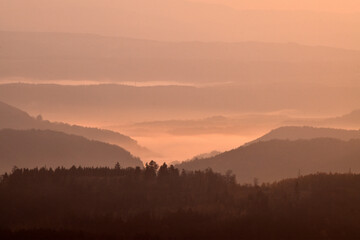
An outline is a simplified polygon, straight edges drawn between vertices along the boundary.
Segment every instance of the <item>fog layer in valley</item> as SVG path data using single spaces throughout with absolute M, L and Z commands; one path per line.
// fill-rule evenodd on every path
M 308 126 L 359 129 L 360 117 L 359 111 L 349 111 L 341 113 L 340 109 L 355 109 L 357 105 L 355 101 L 348 105 L 347 100 L 350 96 L 349 91 L 347 97 L 333 99 L 331 94 L 323 96 L 322 102 L 316 94 L 298 105 L 298 109 L 281 110 L 281 101 L 286 108 L 291 101 L 296 102 L 296 94 L 290 98 L 288 92 L 276 92 L 279 99 L 271 98 L 275 93 L 269 93 L 269 98 L 263 99 L 257 98 L 258 93 L 254 92 L 250 93 L 238 86 L 216 87 L 197 87 L 167 86 L 139 87 L 116 85 L 86 85 L 22 84 L 4 84 L 0 86 L 1 100 L 28 112 L 34 117 L 41 113 L 42 118 L 56 122 L 63 122 L 85 126 L 112 130 L 131 137 L 137 141 L 139 145 L 147 148 L 155 154 L 145 154 L 135 148 L 112 139 L 103 137 L 96 139 L 118 144 L 125 147 L 145 162 L 152 160 L 163 162 L 183 161 L 191 158 L 196 155 L 216 150 L 221 152 L 233 149 L 262 136 L 274 128 L 285 126 Z M 60 125 L 54 125 L 53 130 L 66 129 Z M 34 125 L 43 128 L 50 125 L 46 123 Z M 332 110 L 327 106 L 331 101 L 335 101 Z M 355 88 L 352 98 L 358 98 Z M 246 96 L 237 95 L 241 89 Z M 251 108 L 259 112 L 249 112 Z M 95 135 L 83 135 L 91 138 Z

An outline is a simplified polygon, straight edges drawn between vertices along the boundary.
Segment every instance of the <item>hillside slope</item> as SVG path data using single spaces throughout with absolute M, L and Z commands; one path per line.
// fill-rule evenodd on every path
M 101 141 L 119 145 L 120 147 L 124 148 L 129 151 L 133 154 L 137 156 L 148 156 L 153 154 L 151 151 L 137 144 L 135 140 L 125 135 L 113 131 L 102 129 L 78 126 L 79 125 L 72 125 L 64 123 L 52 122 L 44 120 L 40 118 L 34 118 L 25 112 L 19 109 L 2 102 L 0 102 L 0 129 L 8 128 L 17 129 L 47 129 L 51 130 L 58 131 L 70 134 L 79 135 L 89 139 Z
M 92 141 L 80 136 L 70 135 L 64 133 L 47 130 L 20 130 L 4 129 L 0 131 L 0 171 L 2 172 L 11 170 L 14 166 L 26 168 L 41 167 L 45 166 L 50 167 L 56 167 L 60 166 L 69 167 L 73 165 L 90 166 L 113 166 L 118 162 L 124 167 L 144 166 L 138 158 L 134 157 L 127 151 L 117 146 L 97 141 Z
M 305 139 L 326 138 L 332 138 L 341 140 L 346 141 L 353 139 L 360 139 L 360 130 L 347 130 L 343 129 L 325 128 L 320 128 L 305 126 L 301 127 L 295 126 L 284 126 L 286 127 L 281 127 L 273 130 L 261 137 L 251 142 L 246 144 L 247 145 L 251 144 L 255 142 L 263 141 L 267 141 L 275 139 L 284 140 L 294 140 Z
M 360 172 L 360 140 L 343 141 L 329 138 L 317 138 L 319 139 L 290 141 L 288 140 L 274 140 L 262 142 L 258 142 L 247 146 L 243 146 L 238 148 L 221 154 L 211 158 L 194 160 L 177 165 L 178 169 L 193 170 L 211 168 L 215 171 L 225 173 L 230 169 L 236 176 L 238 181 L 250 183 L 256 178 L 263 182 L 268 182 L 290 177 L 295 177 L 299 174 L 306 174 L 320 172 L 349 172 L 349 170 L 356 172 Z

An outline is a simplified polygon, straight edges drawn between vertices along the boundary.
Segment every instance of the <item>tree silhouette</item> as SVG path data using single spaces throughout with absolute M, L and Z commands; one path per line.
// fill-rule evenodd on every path
M 120 168 L 117 163 L 114 168 L 96 168 L 78 167 L 49 169 L 44 167 L 31 169 L 15 169 L 9 174 L 4 174 L 0 182 L 0 239 L 182 239 L 324 239 L 360 239 L 360 178 L 360 174 L 317 174 L 284 180 L 270 184 L 254 185 L 241 185 L 236 183 L 232 174 L 222 175 L 209 169 L 205 171 L 183 171 L 179 175 L 179 170 L 164 163 L 160 167 L 152 160 L 143 168 Z

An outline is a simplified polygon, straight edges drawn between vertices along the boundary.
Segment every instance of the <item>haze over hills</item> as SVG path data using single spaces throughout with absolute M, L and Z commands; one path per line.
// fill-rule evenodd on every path
M 360 51 L 348 50 L 317 46 L 313 47 L 290 43 L 240 42 L 236 43 L 214 42 L 162 42 L 127 38 L 107 37 L 91 34 L 56 33 L 14 32 L 1 31 L 0 36 L 0 62 L 1 67 L 0 78 L 4 80 L 15 78 L 46 80 L 88 80 L 122 82 L 137 81 L 159 81 L 197 84 L 206 82 L 225 83 L 266 83 L 282 81 L 289 82 L 304 81 L 310 83 L 321 83 L 325 81 L 332 83 L 355 83 L 359 74 Z
M 293 10 L 277 8 L 270 9 L 259 6 L 251 9 L 236 9 L 220 4 L 211 4 L 178 0 L 155 0 L 151 1 L 143 0 L 105 0 L 100 2 L 93 0 L 54 0 L 50 1 L 38 0 L 19 1 L 15 0 L 1 0 L 0 23 L 0 29 L 11 31 L 63 32 L 86 33 L 92 33 L 113 36 L 125 36 L 137 38 L 171 41 L 252 41 L 279 42 L 296 42 L 313 45 L 323 45 L 347 48 L 360 49 L 360 31 L 358 27 L 360 22 L 360 17 L 358 13 L 342 13 L 332 12 L 316 9 L 297 8 Z M 325 5 L 329 5 L 327 1 Z
M 116 145 L 112 145 L 97 141 L 92 141 L 80 136 L 70 135 L 64 133 L 47 130 L 24 130 L 2 129 L 0 132 L 0 169 L 2 172 L 9 171 L 15 166 L 26 168 L 43 167 L 57 167 L 59 166 L 70 167 L 74 165 L 79 166 L 107 166 L 112 167 L 118 162 L 124 167 L 144 166 L 141 161 L 122 148 Z
M 300 10 L 313 11 L 319 11 L 336 12 L 349 13 L 360 12 L 360 8 L 357 0 L 345 0 L 347 1 L 339 0 L 304 0 L 300 1 L 292 0 L 270 0 L 272 1 L 264 0 L 241 1 L 235 0 L 189 0 L 192 1 L 197 1 L 201 2 L 222 4 L 241 10 L 257 9 L 270 10 L 298 11 Z
M 318 139 L 289 141 L 290 140 L 273 140 L 262 142 L 258 142 L 247 146 L 243 146 L 233 150 L 223 153 L 211 158 L 194 160 L 177 165 L 178 168 L 188 170 L 195 170 L 211 168 L 215 171 L 225 173 L 230 169 L 236 176 L 238 181 L 242 183 L 251 183 L 256 177 L 261 182 L 269 182 L 291 177 L 295 177 L 299 174 L 307 174 L 319 172 L 335 172 L 342 173 L 351 171 L 360 172 L 360 139 L 345 141 L 328 138 L 316 138 Z
M 191 159 L 189 160 L 202 159 L 213 157 L 218 155 L 222 153 L 218 151 L 214 151 L 210 152 L 201 154 L 199 154 L 195 156 Z
M 321 122 L 322 124 L 332 126 L 344 126 L 356 128 L 360 128 L 360 109 L 356 110 L 355 110 L 349 113 L 339 117 L 329 118 Z
M 339 116 L 318 117 L 302 118 L 296 118 L 288 119 L 283 122 L 284 125 L 304 126 L 305 125 L 317 127 L 339 128 L 348 129 L 360 129 L 360 110 L 358 109 L 356 110 L 352 110 L 352 111 L 348 113 L 342 114 Z
M 320 123 L 331 116 L 338 116 L 358 108 L 360 100 L 359 88 L 352 86 L 315 87 L 303 84 L 293 86 L 272 84 L 267 85 L 215 86 L 202 87 L 188 86 L 156 86 L 138 87 L 113 84 L 89 85 L 81 85 L 77 86 L 49 84 L 0 84 L 0 100 L 22 109 L 34 116 L 41 114 L 44 118 L 53 121 L 110 129 L 136 139 L 140 145 L 162 155 L 139 154 L 135 151 L 107 136 L 95 139 L 87 128 L 87 134 L 77 131 L 73 128 L 71 133 L 102 141 L 118 144 L 146 161 L 153 160 L 170 162 L 188 159 L 198 154 L 215 150 L 223 152 L 234 148 L 261 136 L 270 130 L 282 126 L 297 125 L 320 126 L 331 127 Z M 335 127 L 348 128 L 352 127 L 344 125 Z M 55 128 L 59 131 L 69 131 L 65 129 Z M 317 118 L 311 118 L 316 114 Z
M 15 129 L 38 129 L 58 131 L 66 133 L 71 134 L 77 135 L 85 137 L 89 139 L 101 141 L 116 144 L 126 149 L 136 156 L 144 156 L 148 157 L 152 155 L 156 157 L 156 154 L 145 148 L 138 145 L 136 141 L 131 138 L 120 133 L 108 130 L 95 128 L 85 127 L 58 122 L 52 122 L 44 120 L 40 117 L 36 118 L 32 117 L 28 114 L 21 110 L 0 101 L 0 129 L 10 128 Z
M 289 140 L 293 141 L 294 140 L 304 139 L 327 138 L 332 138 L 341 140 L 346 141 L 353 139 L 360 139 L 360 130 L 347 130 L 343 129 L 323 128 L 318 128 L 306 126 L 301 127 L 295 126 L 285 126 L 272 130 L 268 133 L 261 137 L 247 144 L 248 145 L 252 144 L 256 142 L 274 140 L 272 139 L 285 140 Z
M 240 134 L 244 136 L 251 136 L 255 133 L 262 132 L 262 129 L 272 128 L 279 125 L 284 121 L 291 119 L 289 116 L 284 113 L 276 113 L 270 114 L 263 113 L 265 114 L 245 114 L 238 116 L 234 116 L 226 117 L 221 115 L 198 119 L 180 119 L 157 121 L 137 122 L 129 125 L 109 126 L 112 129 L 125 129 L 127 134 L 135 135 L 144 135 L 158 133 L 163 133 L 178 136 L 186 136 L 206 134 L 214 134 L 235 135 Z
M 205 87 L 171 86 L 138 87 L 106 84 L 102 85 L 88 85 L 78 86 L 47 84 L 0 84 L 0 100 L 19 107 L 34 115 L 41 113 L 49 119 L 71 122 L 92 121 L 101 120 L 102 125 L 118 124 L 122 121 L 134 122 L 153 121 L 173 119 L 196 118 L 203 118 L 208 116 L 225 115 L 232 113 L 240 114 L 250 112 L 258 113 L 280 111 L 286 109 L 297 110 L 303 112 L 322 114 L 326 116 L 343 114 L 359 107 L 360 97 L 360 87 L 354 86 L 339 86 L 309 85 L 305 83 L 293 84 L 264 84 L 259 85 L 221 86 Z M 306 91 L 306 98 L 302 95 Z

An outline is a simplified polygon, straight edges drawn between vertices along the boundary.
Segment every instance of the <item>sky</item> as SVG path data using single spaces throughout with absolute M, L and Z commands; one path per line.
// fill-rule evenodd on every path
M 242 10 L 251 9 L 274 10 L 297 10 L 320 11 L 326 11 L 347 13 L 356 12 L 360 12 L 360 1 L 356 0 L 253 0 L 249 1 L 239 0 L 190 0 L 200 2 L 221 4 L 229 6 L 238 9 Z
M 236 42 L 251 41 L 287 43 L 292 42 L 308 45 L 318 46 L 317 45 L 360 50 L 360 1 L 344 1 L 334 0 L 322 1 L 258 0 L 253 1 L 213 0 L 117 0 L 104 0 L 100 1 L 92 0 L 0 0 L 0 30 L 12 31 L 90 33 L 108 36 L 116 36 L 163 41 L 215 41 Z M 257 10 L 255 11 L 240 11 L 242 10 Z M 217 3 L 216 5 L 205 3 Z M 304 12 L 298 10 L 309 10 Z

